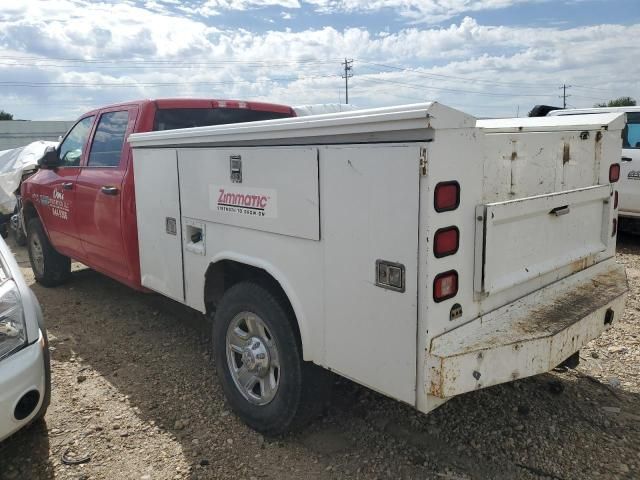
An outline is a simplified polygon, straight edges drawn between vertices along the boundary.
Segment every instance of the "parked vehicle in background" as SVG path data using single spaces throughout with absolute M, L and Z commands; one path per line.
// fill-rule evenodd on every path
M 615 263 L 617 208 L 614 201 L 619 173 L 619 143 L 624 121 L 619 114 L 483 120 L 436 103 L 430 103 L 258 122 L 131 135 L 142 285 L 213 317 L 213 348 L 219 381 L 232 408 L 249 426 L 271 435 L 298 428 L 320 411 L 329 390 L 328 369 L 427 413 L 457 395 L 548 371 L 570 358 L 574 364 L 578 350 L 622 316 L 627 288 L 624 266 Z
M 288 106 L 264 103 L 205 99 L 161 99 L 139 101 L 112 105 L 91 111 L 81 116 L 57 147 L 49 149 L 40 163 L 41 168 L 22 183 L 22 221 L 28 237 L 27 248 L 36 280 L 47 287 L 63 283 L 70 276 L 70 258 L 75 259 L 100 272 L 137 289 L 141 289 L 134 191 L 134 172 L 131 159 L 131 151 L 127 138 L 131 133 L 158 131 L 281 118 L 295 116 L 295 112 Z M 164 185 L 156 186 L 159 203 L 164 197 Z
M 43 418 L 49 405 L 51 390 L 50 362 L 46 329 L 38 300 L 25 282 L 19 267 L 5 242 L 0 238 L 0 441 L 34 421 Z
M 55 147 L 58 142 L 36 141 L 24 146 L 7 150 L 0 151 L 0 231 L 5 239 L 9 233 L 13 233 L 17 244 L 23 247 L 26 243 L 26 237 L 20 221 L 20 213 L 21 203 L 20 188 L 22 181 L 35 172 L 38 160 L 42 157 L 47 147 Z
M 549 112 L 547 116 L 558 116 L 612 113 L 626 113 L 626 124 L 622 132 L 621 176 L 619 186 L 619 229 L 640 234 L 640 107 L 611 107 L 576 109 L 556 110 Z

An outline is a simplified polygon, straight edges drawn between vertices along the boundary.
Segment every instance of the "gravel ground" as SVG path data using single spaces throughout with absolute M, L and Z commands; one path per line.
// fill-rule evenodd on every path
M 77 264 L 71 283 L 53 290 L 32 285 L 44 309 L 52 348 L 53 396 L 45 422 L 33 425 L 0 444 L 0 478 L 5 479 L 306 479 L 563 479 L 640 479 L 640 237 L 620 237 L 618 258 L 627 268 L 631 290 L 624 319 L 582 351 L 579 369 L 547 374 L 457 397 L 427 416 L 345 380 L 336 380 L 333 399 L 326 415 L 299 434 L 277 439 L 265 438 L 244 426 L 229 410 L 213 372 L 207 348 L 209 327 L 197 314 L 158 296 L 138 293 Z M 30 284 L 33 280 L 24 248 L 12 247 Z M 61 456 L 87 462 L 71 466 L 61 463 Z

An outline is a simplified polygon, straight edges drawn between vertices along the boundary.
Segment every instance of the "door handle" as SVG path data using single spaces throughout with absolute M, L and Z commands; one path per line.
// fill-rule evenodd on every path
M 119 190 L 118 189 L 117 187 L 109 186 L 103 186 L 102 188 L 101 186 L 101 191 L 103 194 L 110 195 L 117 195 Z
M 64 190 L 72 190 L 73 188 L 73 183 L 71 182 L 64 182 L 62 185 Z
M 632 158 L 630 157 L 622 157 L 621 160 L 623 162 L 631 162 L 632 160 Z
M 569 204 L 564 206 L 557 207 L 553 209 L 548 213 L 557 216 L 560 216 L 565 215 L 570 213 L 570 208 Z

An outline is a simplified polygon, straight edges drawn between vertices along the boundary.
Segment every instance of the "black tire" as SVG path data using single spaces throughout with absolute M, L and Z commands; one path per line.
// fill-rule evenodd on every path
M 329 372 L 309 362 L 303 361 L 300 342 L 297 331 L 294 327 L 295 316 L 284 300 L 265 287 L 253 282 L 243 282 L 233 286 L 224 294 L 214 317 L 212 341 L 217 374 L 231 408 L 250 427 L 266 435 L 273 436 L 300 429 L 320 414 L 330 395 L 332 379 Z M 227 357 L 227 334 L 229 327 L 237 316 L 245 311 L 260 317 L 276 345 L 280 364 L 277 390 L 273 399 L 264 405 L 256 405 L 246 398 L 234 381 Z
M 48 287 L 54 287 L 63 284 L 70 278 L 71 270 L 71 263 L 70 258 L 60 254 L 52 246 L 38 218 L 32 218 L 28 224 L 27 247 L 31 265 L 36 281 L 42 285 Z M 40 249 L 41 255 L 37 250 Z

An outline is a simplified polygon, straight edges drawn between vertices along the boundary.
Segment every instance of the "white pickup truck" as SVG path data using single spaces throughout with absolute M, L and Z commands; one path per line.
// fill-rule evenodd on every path
M 247 424 L 271 435 L 300 426 L 318 412 L 328 390 L 327 369 L 427 413 L 456 395 L 548 371 L 567 359 L 623 315 L 627 285 L 624 268 L 615 263 L 618 164 L 623 116 L 616 114 L 475 121 L 473 117 L 437 103 L 430 103 L 251 123 L 136 134 L 128 137 L 133 149 L 142 285 L 212 316 L 215 364 L 230 405 Z
M 622 131 L 621 174 L 619 189 L 619 227 L 623 230 L 640 233 L 640 107 L 633 106 L 625 107 L 604 107 L 554 110 L 548 113 L 549 116 L 567 116 L 609 113 L 626 114 L 626 123 Z

